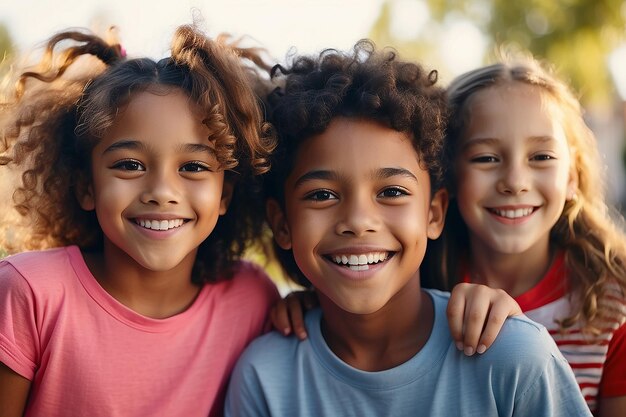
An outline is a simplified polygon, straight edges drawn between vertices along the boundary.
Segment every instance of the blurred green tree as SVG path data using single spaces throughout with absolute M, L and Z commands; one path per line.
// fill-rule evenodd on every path
M 434 22 L 441 23 L 454 16 L 461 17 L 470 21 L 486 35 L 489 43 L 488 51 L 501 44 L 516 44 L 540 58 L 555 64 L 560 74 L 569 79 L 573 87 L 582 94 L 581 99 L 586 104 L 604 104 L 613 99 L 612 81 L 606 64 L 608 55 L 626 35 L 626 2 L 622 0 L 531 0 L 521 1 L 499 0 L 412 0 L 425 3 Z M 389 5 L 398 0 L 386 0 L 381 13 L 371 32 L 371 36 L 377 43 L 394 45 L 403 52 L 408 40 L 395 40 L 391 30 L 393 23 L 389 17 Z M 426 47 L 422 46 L 423 40 L 413 40 L 415 44 L 426 50 L 436 47 L 436 43 Z
M 0 75 L 6 71 L 7 63 L 9 62 L 13 52 L 14 48 L 13 42 L 7 27 L 4 23 L 0 22 Z

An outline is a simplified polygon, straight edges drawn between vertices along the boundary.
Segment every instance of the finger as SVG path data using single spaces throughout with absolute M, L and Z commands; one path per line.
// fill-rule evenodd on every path
M 464 353 L 469 356 L 473 355 L 477 350 L 480 338 L 485 326 L 486 321 L 489 316 L 490 310 L 490 298 L 482 288 L 477 288 L 474 292 L 471 301 L 466 304 L 463 340 L 464 349 Z
M 304 324 L 303 305 L 300 295 L 292 294 L 292 296 L 286 298 L 290 321 L 291 327 L 299 339 L 303 340 L 307 338 L 307 333 Z
M 273 326 L 277 330 L 286 336 L 290 334 L 292 330 L 287 306 L 287 302 L 285 299 L 281 299 L 273 306 L 270 312 L 270 319 Z
M 497 337 L 507 317 L 519 315 L 523 314 L 523 313 L 519 305 L 509 294 L 502 290 L 495 290 L 495 294 L 492 303 L 492 305 L 487 322 L 477 349 L 477 353 L 482 353 L 490 347 Z
M 510 306 L 506 305 L 503 303 L 495 303 L 491 309 L 484 330 L 482 334 L 476 351 L 480 354 L 484 353 L 492 345 L 500 331 L 507 317 Z
M 319 305 L 319 301 L 316 292 L 315 292 L 311 290 L 307 290 L 309 291 L 304 291 L 302 297 L 302 303 L 304 307 L 307 311 L 310 310 Z
M 467 287 L 462 284 L 459 284 L 454 287 L 450 297 L 446 311 L 451 335 L 458 350 L 464 350 L 463 339 L 463 326 L 465 314 L 466 290 Z

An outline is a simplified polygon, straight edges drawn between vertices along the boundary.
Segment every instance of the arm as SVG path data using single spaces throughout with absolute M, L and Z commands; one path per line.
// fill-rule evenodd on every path
M 0 404 L 3 404 L 0 408 L 0 417 L 19 417 L 23 415 L 25 408 L 31 382 L 27 379 L 19 375 L 0 362 Z
M 481 354 L 485 352 L 495 340 L 507 317 L 523 314 L 517 302 L 503 290 L 489 288 L 484 285 L 465 283 L 460 283 L 453 288 L 447 308 L 447 313 L 450 331 L 458 349 L 464 351 L 466 355 L 470 356 L 477 352 Z
M 293 332 L 301 340 L 306 339 L 307 335 L 304 323 L 303 313 L 318 305 L 317 297 L 314 291 L 309 290 L 303 291 L 296 291 L 289 294 L 284 298 L 278 301 L 273 307 L 270 314 L 271 321 L 275 329 L 287 336 Z
M 613 397 L 601 398 L 598 413 L 598 417 L 622 417 L 626 408 L 626 396 L 622 396 L 618 397 Z
M 623 416 L 626 409 L 626 323 L 615 332 L 609 344 L 601 382 L 600 389 L 598 412 L 598 417 L 616 417 Z

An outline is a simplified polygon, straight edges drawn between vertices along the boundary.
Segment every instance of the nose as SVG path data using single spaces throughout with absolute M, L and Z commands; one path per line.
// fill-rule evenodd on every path
M 178 176 L 174 173 L 170 173 L 163 169 L 156 169 L 148 172 L 145 176 L 144 188 L 140 198 L 142 203 L 149 204 L 163 205 L 170 204 L 177 204 L 179 201 L 180 191 L 180 187 L 177 180 Z
M 378 231 L 381 223 L 379 215 L 380 208 L 374 199 L 365 193 L 360 194 L 356 192 L 344 198 L 340 204 L 337 222 L 336 223 L 336 234 L 344 236 L 353 236 L 358 237 Z
M 501 193 L 515 195 L 528 191 L 530 186 L 530 176 L 529 169 L 525 163 L 521 162 L 512 162 L 507 164 L 503 164 L 502 170 L 498 184 L 498 191 Z

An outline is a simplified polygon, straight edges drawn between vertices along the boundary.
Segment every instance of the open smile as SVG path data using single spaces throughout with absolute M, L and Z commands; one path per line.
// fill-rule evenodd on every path
M 160 231 L 164 231 L 180 227 L 189 220 L 178 218 L 180 219 L 160 220 L 156 219 L 154 220 L 137 218 L 133 221 L 138 225 L 147 229 Z
M 523 208 L 509 209 L 487 208 L 488 211 L 500 217 L 513 220 L 523 218 L 529 216 L 535 212 L 539 207 L 525 207 Z
M 368 270 L 372 266 L 386 261 L 392 257 L 395 253 L 394 252 L 380 251 L 376 251 L 374 252 L 356 254 L 340 254 L 326 255 L 326 258 L 337 265 L 348 268 L 355 271 L 361 271 Z

